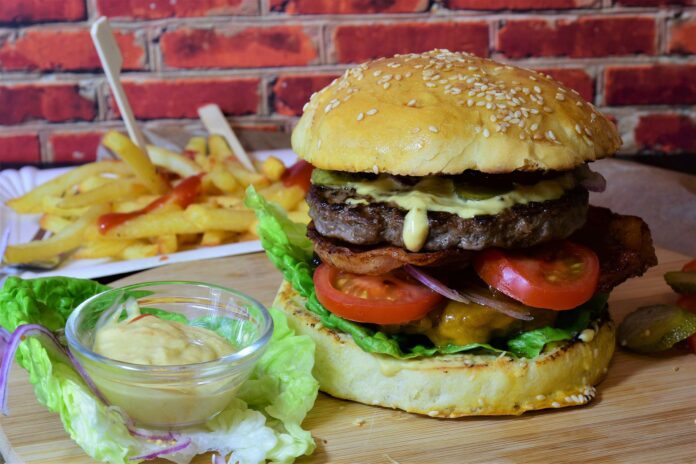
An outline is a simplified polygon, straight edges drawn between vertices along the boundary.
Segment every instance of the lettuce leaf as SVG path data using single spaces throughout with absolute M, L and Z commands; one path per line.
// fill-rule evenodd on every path
M 513 354 L 520 357 L 533 358 L 539 355 L 547 344 L 560 341 L 571 340 L 580 332 L 589 326 L 590 322 L 598 317 L 607 305 L 609 294 L 600 293 L 582 305 L 572 310 L 562 312 L 558 317 L 555 327 L 545 327 L 522 333 L 508 341 L 508 347 Z
M 386 334 L 366 325 L 348 321 L 328 311 L 317 299 L 313 281 L 314 266 L 311 240 L 306 237 L 306 226 L 289 220 L 286 213 L 278 206 L 267 201 L 250 186 L 246 193 L 245 205 L 254 211 L 258 220 L 257 231 L 267 255 L 297 292 L 306 300 L 306 309 L 315 314 L 324 326 L 350 335 L 358 346 L 366 352 L 377 353 L 403 359 L 432 356 L 440 354 L 451 354 L 477 350 L 497 354 L 507 352 L 517 356 L 536 357 L 548 343 L 572 339 L 580 331 L 587 327 L 597 311 L 597 306 L 601 311 L 606 304 L 607 295 L 599 295 L 578 308 L 560 316 L 558 320 L 569 319 L 557 328 L 547 327 L 523 333 L 508 341 L 508 350 L 497 348 L 489 344 L 476 343 L 463 345 L 434 346 L 428 343 L 420 343 L 412 337 Z
M 314 344 L 308 337 L 295 335 L 289 327 L 283 312 L 270 309 L 276 327 L 267 349 L 237 397 L 224 411 L 204 425 L 181 430 L 182 438 L 191 440 L 191 444 L 183 451 L 163 457 L 178 463 L 187 463 L 196 454 L 212 450 L 228 456 L 228 463 L 255 464 L 271 460 L 281 463 L 291 462 L 298 456 L 312 453 L 315 445 L 310 433 L 301 428 L 301 422 L 313 405 L 318 391 L 318 384 L 311 374 L 314 361 Z M 132 436 L 118 411 L 99 402 L 70 364 L 52 356 L 37 339 L 31 338 L 20 344 L 16 358 L 19 364 L 26 369 L 38 400 L 51 411 L 58 413 L 67 432 L 93 459 L 110 463 L 129 463 L 131 457 L 154 451 L 159 445 Z M 108 288 L 93 281 L 60 277 L 25 280 L 10 276 L 0 292 L 0 325 L 13 332 L 21 324 L 33 323 L 41 324 L 53 330 L 62 329 L 71 311 L 82 301 Z

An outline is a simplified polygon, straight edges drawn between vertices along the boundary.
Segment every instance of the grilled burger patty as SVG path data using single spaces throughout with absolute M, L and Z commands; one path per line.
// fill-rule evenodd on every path
M 429 233 L 422 251 L 433 251 L 457 248 L 468 250 L 478 250 L 491 247 L 514 248 L 524 248 L 555 239 L 566 238 L 585 223 L 588 206 L 588 191 L 581 187 L 577 187 L 556 200 L 516 205 L 495 215 L 482 215 L 467 219 L 446 212 L 428 212 Z M 356 245 L 378 245 L 387 244 L 404 248 L 402 232 L 406 210 L 389 203 L 372 202 L 371 198 L 358 195 L 352 188 L 325 186 L 312 184 L 308 194 L 309 214 L 317 231 L 324 236 L 341 240 Z M 367 200 L 361 204 L 347 203 L 348 199 Z

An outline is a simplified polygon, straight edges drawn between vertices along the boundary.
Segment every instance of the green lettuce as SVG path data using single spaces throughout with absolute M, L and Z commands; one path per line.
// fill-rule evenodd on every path
M 315 314 L 324 326 L 350 335 L 358 346 L 366 352 L 382 354 L 403 359 L 475 351 L 498 354 L 507 352 L 517 356 L 532 357 L 538 356 L 546 345 L 553 342 L 572 339 L 580 331 L 588 326 L 591 319 L 596 312 L 603 309 L 606 304 L 606 294 L 596 297 L 580 307 L 566 312 L 571 314 L 559 317 L 569 319 L 557 328 L 547 327 L 523 333 L 508 342 L 507 349 L 498 348 L 488 344 L 476 343 L 464 345 L 456 345 L 434 346 L 428 342 L 413 336 L 393 335 L 376 330 L 370 326 L 349 321 L 330 312 L 318 301 L 313 282 L 313 275 L 315 268 L 313 261 L 312 243 L 306 236 L 306 225 L 292 222 L 282 208 L 275 204 L 268 202 L 250 186 L 246 193 L 245 205 L 254 211 L 258 220 L 257 231 L 267 255 L 301 297 L 304 297 L 306 309 Z
M 191 439 L 191 444 L 184 451 L 166 457 L 181 463 L 187 462 L 196 454 L 213 450 L 229 457 L 229 463 L 260 463 L 270 460 L 281 463 L 291 462 L 298 456 L 312 453 L 315 445 L 310 433 L 301 428 L 301 423 L 317 397 L 318 384 L 311 374 L 314 360 L 314 343 L 307 337 L 294 335 L 282 312 L 271 309 L 275 329 L 268 347 L 234 401 L 220 414 L 204 425 L 181 430 L 182 438 Z M 63 359 L 52 356 L 37 339 L 30 338 L 20 344 L 16 358 L 19 364 L 28 371 L 37 399 L 51 411 L 58 413 L 67 432 L 93 459 L 111 463 L 128 463 L 131 457 L 154 451 L 160 446 L 131 435 L 119 413 L 98 400 L 70 364 L 66 364 Z M 70 313 L 82 301 L 109 288 L 89 280 L 55 277 L 26 280 L 10 276 L 0 292 L 0 325 L 12 332 L 21 324 L 41 324 L 55 331 L 63 328 Z

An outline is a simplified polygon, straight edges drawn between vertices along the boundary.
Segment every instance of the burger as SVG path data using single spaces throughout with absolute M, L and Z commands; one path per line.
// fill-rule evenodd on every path
M 436 50 L 371 61 L 347 70 L 344 75 L 310 98 L 292 136 L 293 150 L 313 168 L 307 196 L 311 221 L 306 228 L 289 222 L 271 205 L 256 206 L 263 245 L 286 277 L 274 304 L 288 315 L 290 326 L 316 343 L 315 375 L 323 391 L 335 397 L 437 417 L 450 418 L 473 415 L 516 415 L 532 410 L 580 405 L 590 401 L 610 362 L 615 347 L 615 329 L 607 310 L 608 293 L 624 280 L 641 274 L 656 261 L 649 230 L 642 220 L 588 205 L 589 190 L 603 190 L 604 178 L 588 169 L 587 163 L 614 154 L 622 143 L 614 125 L 574 91 L 543 74 L 463 53 Z

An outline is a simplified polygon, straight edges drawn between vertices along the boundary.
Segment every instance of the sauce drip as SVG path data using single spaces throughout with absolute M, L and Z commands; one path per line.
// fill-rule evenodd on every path
M 176 204 L 184 208 L 194 202 L 201 188 L 201 179 L 202 175 L 198 174 L 185 179 L 168 193 L 153 201 L 145 207 L 136 211 L 125 213 L 108 213 L 99 217 L 98 222 L 98 226 L 100 234 L 105 234 L 113 228 L 127 221 L 142 215 L 153 211 L 167 204 Z

